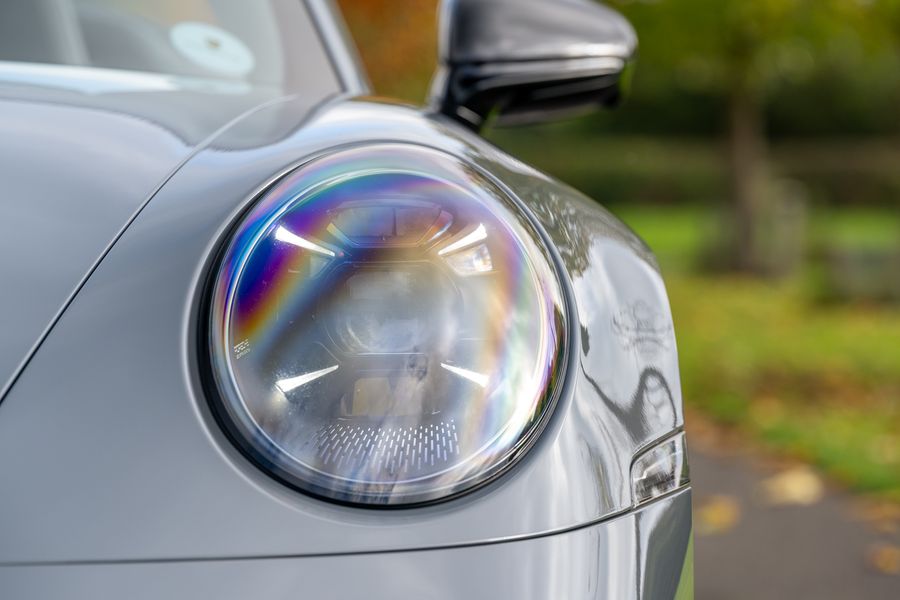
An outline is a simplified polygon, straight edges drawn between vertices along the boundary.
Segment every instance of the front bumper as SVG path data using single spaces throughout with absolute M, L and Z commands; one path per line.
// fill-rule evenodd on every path
M 691 491 L 687 489 L 617 518 L 557 534 L 471 546 L 427 550 L 329 556 L 167 560 L 111 563 L 30 564 L 0 566 L 0 597 L 21 599 L 56 598 L 119 598 L 144 599 L 175 598 L 258 599 L 317 598 L 364 598 L 372 600 L 406 598 L 453 599 L 613 599 L 646 598 L 651 599 L 692 598 Z

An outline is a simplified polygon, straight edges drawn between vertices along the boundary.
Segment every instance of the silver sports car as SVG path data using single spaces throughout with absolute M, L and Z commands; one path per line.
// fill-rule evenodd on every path
M 654 599 L 692 597 L 691 503 L 676 349 L 669 305 L 655 259 L 639 238 L 592 200 L 506 155 L 477 135 L 487 124 L 515 124 L 616 103 L 637 45 L 633 30 L 618 14 L 589 0 L 452 0 L 442 6 L 440 61 L 426 108 L 374 101 L 336 9 L 326 0 L 3 0 L 0 14 L 0 599 L 317 598 Z

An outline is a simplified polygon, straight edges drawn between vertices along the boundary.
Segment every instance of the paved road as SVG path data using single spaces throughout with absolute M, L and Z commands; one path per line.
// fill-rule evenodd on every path
M 858 503 L 844 493 L 824 488 L 819 478 L 805 468 L 761 465 L 746 455 L 728 453 L 706 442 L 691 446 L 691 466 L 695 495 L 696 596 L 698 600 L 789 599 L 883 599 L 900 600 L 900 576 L 879 572 L 897 567 L 900 533 L 891 521 L 880 520 L 877 527 L 853 515 L 859 512 Z

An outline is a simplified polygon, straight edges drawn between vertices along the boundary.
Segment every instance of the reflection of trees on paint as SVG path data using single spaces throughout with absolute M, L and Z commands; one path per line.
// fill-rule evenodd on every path
M 655 265 L 655 260 L 646 245 L 634 234 L 600 206 L 587 199 L 582 204 L 573 198 L 577 193 L 539 179 L 529 183 L 517 182 L 515 186 L 517 195 L 532 209 L 554 241 L 557 249 L 571 276 L 577 278 L 584 274 L 591 262 L 591 246 L 597 239 L 610 239 L 620 242 L 632 249 L 642 258 Z
M 627 423 L 633 427 L 640 427 L 642 430 L 635 441 L 646 442 L 644 438 L 663 428 L 672 428 L 678 426 L 678 414 L 673 393 L 663 373 L 654 367 L 647 367 L 641 371 L 637 387 L 629 398 L 615 398 L 608 396 L 588 372 L 584 373 L 585 378 L 596 394 L 603 400 L 604 404 L 616 417 L 616 422 Z

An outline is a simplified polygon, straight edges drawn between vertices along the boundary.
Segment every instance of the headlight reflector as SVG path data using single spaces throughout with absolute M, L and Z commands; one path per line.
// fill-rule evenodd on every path
M 448 497 L 480 484 L 512 464 L 531 444 L 546 421 L 558 392 L 566 351 L 566 319 L 560 281 L 542 237 L 520 207 L 472 166 L 433 150 L 388 144 L 342 151 L 307 164 L 282 179 L 257 202 L 235 228 L 214 276 L 209 318 L 210 364 L 218 397 L 213 406 L 239 446 L 270 473 L 303 491 L 349 503 L 388 505 L 417 503 Z

